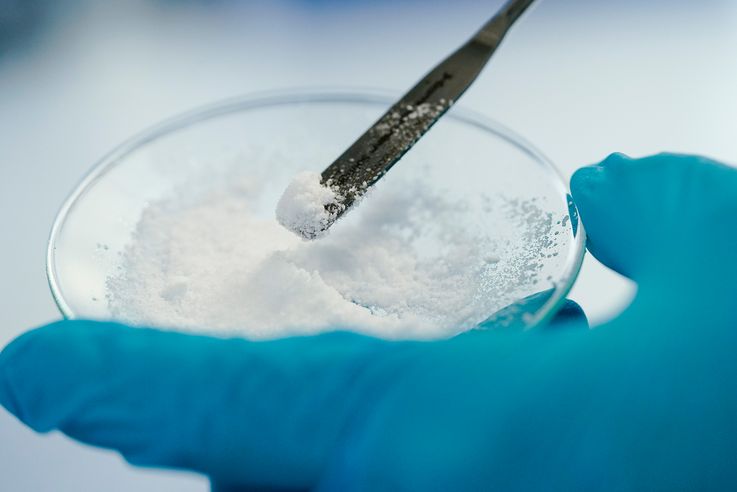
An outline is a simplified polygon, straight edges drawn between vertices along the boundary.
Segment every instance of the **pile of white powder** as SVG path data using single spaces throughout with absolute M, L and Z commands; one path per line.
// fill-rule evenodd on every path
M 223 334 L 236 334 L 256 339 L 270 338 L 345 328 L 388 338 L 432 338 L 449 336 L 474 326 L 536 282 L 540 253 L 550 245 L 533 241 L 520 251 L 495 243 L 494 239 L 463 226 L 464 203 L 450 202 L 419 183 L 412 189 L 383 181 L 350 216 L 334 224 L 325 236 L 309 242 L 283 228 L 272 213 L 257 212 L 258 190 L 246 176 L 195 195 L 182 189 L 172 197 L 147 206 L 128 245 L 122 253 L 119 273 L 108 279 L 107 301 L 114 317 L 133 323 Z M 295 187 L 278 204 L 279 217 L 292 229 L 303 230 L 311 224 L 316 232 L 325 218 L 325 205 L 336 198 L 330 189 L 320 186 L 317 174 L 298 175 Z M 527 217 L 530 238 L 543 237 L 550 231 L 550 215 L 537 211 Z

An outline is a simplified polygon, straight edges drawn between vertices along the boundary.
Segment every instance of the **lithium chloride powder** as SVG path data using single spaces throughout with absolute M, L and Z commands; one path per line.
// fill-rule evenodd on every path
M 450 336 L 476 325 L 499 308 L 538 288 L 542 257 L 549 251 L 552 217 L 530 203 L 514 204 L 508 210 L 520 222 L 519 245 L 508 239 L 500 241 L 467 225 L 468 204 L 447 201 L 443 195 L 419 182 L 410 187 L 383 180 L 351 214 L 334 225 L 324 237 L 308 242 L 282 227 L 273 214 L 276 207 L 281 220 L 297 230 L 320 225 L 327 204 L 336 197 L 319 184 L 318 174 L 302 174 L 292 183 L 297 187 L 276 205 L 276 197 L 264 197 L 262 189 L 250 176 L 236 177 L 204 189 L 181 189 L 170 197 L 150 204 L 144 211 L 126 248 L 122 251 L 119 271 L 107 281 L 107 301 L 114 317 L 131 323 L 261 339 L 339 329 L 358 331 L 387 338 L 433 338 Z
M 321 184 L 321 174 L 314 172 L 301 172 L 294 177 L 277 204 L 276 211 L 276 217 L 279 223 L 291 231 L 307 239 L 314 239 L 321 236 L 326 232 L 328 225 L 334 221 L 339 210 L 344 207 L 341 196 L 332 187 Z

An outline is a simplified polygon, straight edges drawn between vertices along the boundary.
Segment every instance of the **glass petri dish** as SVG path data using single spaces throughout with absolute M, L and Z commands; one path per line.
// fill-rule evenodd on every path
M 174 117 L 128 140 L 97 163 L 63 205 L 53 225 L 48 246 L 47 273 L 52 295 L 64 317 L 115 320 L 134 324 L 219 327 L 222 333 L 238 333 L 260 338 L 319 330 L 319 326 L 291 326 L 284 330 L 257 329 L 243 332 L 235 325 L 251 326 L 260 322 L 245 309 L 225 322 L 205 309 L 189 312 L 182 307 L 181 285 L 139 292 L 120 296 L 121 283 L 141 282 L 130 274 L 132 244 L 147 240 L 140 228 L 151 207 L 167 208 L 188 207 L 236 181 L 240 189 L 258 190 L 242 194 L 255 216 L 272 221 L 276 202 L 292 176 L 301 170 L 321 171 L 396 100 L 397 95 L 378 91 L 324 90 L 296 90 L 264 93 L 227 100 Z M 405 277 L 379 278 L 381 285 L 394 285 L 424 275 L 425 284 L 409 283 L 409 287 L 428 286 L 426 299 L 420 288 L 408 300 L 391 291 L 386 306 L 338 286 L 337 291 L 344 299 L 368 311 L 367 324 L 322 316 L 323 328 L 346 328 L 392 338 L 439 338 L 475 328 L 512 324 L 533 327 L 548 320 L 560 308 L 580 269 L 585 249 L 585 233 L 564 180 L 545 156 L 513 131 L 477 113 L 455 105 L 377 186 L 375 193 L 334 225 L 333 231 L 361 229 L 381 217 L 373 203 L 388 202 L 404 213 L 405 222 L 387 232 L 412 249 L 405 262 L 416 262 L 437 273 L 438 267 L 460 270 L 452 282 L 433 283 L 426 271 L 408 269 Z M 171 308 L 171 317 L 129 308 L 135 296 L 163 302 L 162 312 Z M 388 332 L 374 329 L 371 319 L 405 319 Z M 330 267 L 334 277 L 355 277 L 357 269 Z M 406 314 L 416 308 L 425 313 L 416 319 Z M 407 325 L 411 318 L 433 328 Z M 390 230 L 380 224 L 374 235 Z M 319 271 L 330 285 L 330 273 Z M 300 304 L 299 296 L 284 301 Z M 147 267 L 163 262 L 160 256 Z M 359 276 L 354 283 L 366 286 Z

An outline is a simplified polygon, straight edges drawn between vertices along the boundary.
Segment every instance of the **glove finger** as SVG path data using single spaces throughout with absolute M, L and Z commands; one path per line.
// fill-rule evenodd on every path
M 267 487 L 249 487 L 245 488 L 239 485 L 231 486 L 225 485 L 218 483 L 211 483 L 211 492 L 309 492 L 310 488 L 286 488 L 266 486 Z
M 637 255 L 641 253 L 638 249 L 626 247 L 623 243 L 638 232 L 631 231 L 632 219 L 626 212 L 622 204 L 624 190 L 618 188 L 617 182 L 611 175 L 610 168 L 621 164 L 630 159 L 620 154 L 612 154 L 600 164 L 584 167 L 576 171 L 571 178 L 571 193 L 587 232 L 587 248 L 601 263 L 623 275 L 632 278 L 638 261 Z
M 614 153 L 599 164 L 580 169 L 571 177 L 571 191 L 588 234 L 588 250 L 602 263 L 628 278 L 639 281 L 646 277 L 657 276 L 672 283 L 671 268 L 682 263 L 705 246 L 699 242 L 700 234 L 692 234 L 708 213 L 700 214 L 699 208 L 711 209 L 700 204 L 711 201 L 710 191 L 714 189 L 714 181 L 719 182 L 735 176 L 734 170 L 709 160 L 692 156 L 663 154 L 637 159 Z
M 0 355 L 0 403 L 33 429 L 43 432 L 57 429 L 82 442 L 118 450 L 131 464 L 190 469 L 216 478 L 219 482 L 287 488 L 309 487 L 350 422 L 382 397 L 379 393 L 402 373 L 400 366 L 410 357 L 414 343 L 392 343 L 348 333 L 338 333 L 265 342 L 214 338 L 95 322 L 73 321 L 52 325 L 29 332 L 10 344 Z
M 549 289 L 529 296 L 500 310 L 478 325 L 477 328 L 485 330 L 492 329 L 524 329 L 528 327 L 528 317 L 538 311 L 550 299 L 553 289 Z M 552 319 L 540 327 L 546 329 L 563 327 L 588 328 L 588 321 L 582 308 L 573 301 L 566 299 Z
M 584 311 L 579 304 L 572 300 L 566 299 L 563 304 L 550 322 L 542 327 L 545 329 L 570 329 L 589 329 L 589 324 L 588 319 Z

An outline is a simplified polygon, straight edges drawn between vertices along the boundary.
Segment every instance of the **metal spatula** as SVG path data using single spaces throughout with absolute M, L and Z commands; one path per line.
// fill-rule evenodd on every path
M 465 91 L 476 78 L 499 45 L 509 29 L 534 0 L 511 0 L 467 42 L 433 69 L 411 89 L 321 174 L 322 184 L 330 187 L 342 197 L 340 204 L 327 205 L 330 219 L 325 226 L 325 230 L 345 212 L 411 148 Z

